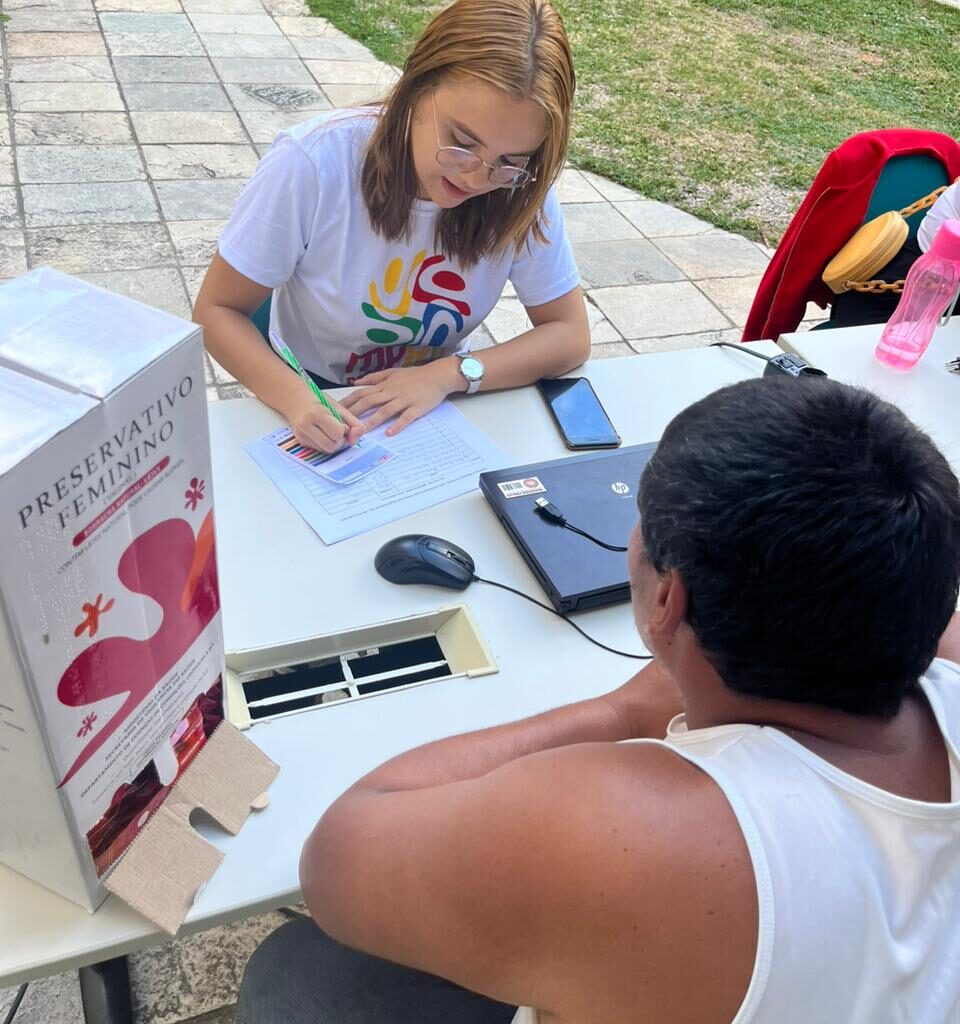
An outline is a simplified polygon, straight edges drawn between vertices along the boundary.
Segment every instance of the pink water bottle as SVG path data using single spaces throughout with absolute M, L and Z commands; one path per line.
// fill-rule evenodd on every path
M 950 305 L 960 287 L 960 219 L 948 219 L 941 225 L 928 251 L 915 261 L 908 272 L 899 303 L 883 331 L 875 353 L 877 360 L 894 369 L 904 371 L 914 368 L 931 341 L 939 319 Z

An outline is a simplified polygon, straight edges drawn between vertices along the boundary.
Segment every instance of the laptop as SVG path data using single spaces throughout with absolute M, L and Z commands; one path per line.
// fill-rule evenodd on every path
M 636 501 L 640 475 L 657 445 L 644 444 L 481 473 L 479 479 L 481 491 L 557 611 L 564 614 L 626 601 L 630 598 L 626 553 L 612 552 L 558 524 L 544 519 L 535 511 L 537 498 L 547 498 L 566 518 L 570 524 L 611 545 L 626 546 L 638 517 Z

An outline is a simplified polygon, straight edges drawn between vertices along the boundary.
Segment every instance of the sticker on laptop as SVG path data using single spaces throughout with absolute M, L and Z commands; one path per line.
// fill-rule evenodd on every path
M 498 483 L 497 485 L 503 495 L 508 499 L 523 496 L 540 493 L 545 493 L 546 489 L 537 477 L 528 477 L 528 478 L 502 482 Z

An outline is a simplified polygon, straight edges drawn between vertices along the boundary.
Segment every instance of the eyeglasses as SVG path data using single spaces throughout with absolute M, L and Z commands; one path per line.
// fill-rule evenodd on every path
M 481 166 L 488 169 L 488 180 L 499 187 L 520 187 L 537 180 L 526 168 L 507 164 L 491 165 L 469 150 L 455 146 L 444 146 L 441 142 L 434 94 L 432 95 L 434 119 L 438 148 L 436 154 L 437 164 L 443 168 L 463 173 L 471 173 L 477 171 Z

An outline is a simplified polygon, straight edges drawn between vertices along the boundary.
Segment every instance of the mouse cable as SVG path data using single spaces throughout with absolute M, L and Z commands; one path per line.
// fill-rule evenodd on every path
M 767 355 L 746 347 L 743 343 L 717 342 L 712 342 L 708 347 L 727 347 L 752 356 L 769 363 L 773 357 Z
M 591 541 L 601 547 L 613 552 L 625 552 L 629 549 L 625 546 L 610 544 L 571 524 L 555 505 L 543 497 L 536 499 L 534 511 L 545 519 L 569 530 Z
M 813 377 L 824 378 L 828 376 L 825 371 L 819 369 L 810 364 L 792 348 L 772 356 L 769 356 L 746 347 L 743 343 L 714 342 L 708 347 L 727 347 L 760 359 L 764 361 L 766 365 L 762 373 L 763 377 L 775 377 L 779 374 L 787 376 L 795 379 Z
M 622 651 L 611 647 L 592 637 L 563 613 L 521 591 L 502 583 L 486 579 L 474 574 L 471 581 L 484 583 L 510 592 L 525 599 L 560 618 L 573 628 L 591 643 L 611 653 L 625 657 L 640 660 L 650 660 L 654 656 L 649 654 L 642 655 Z

